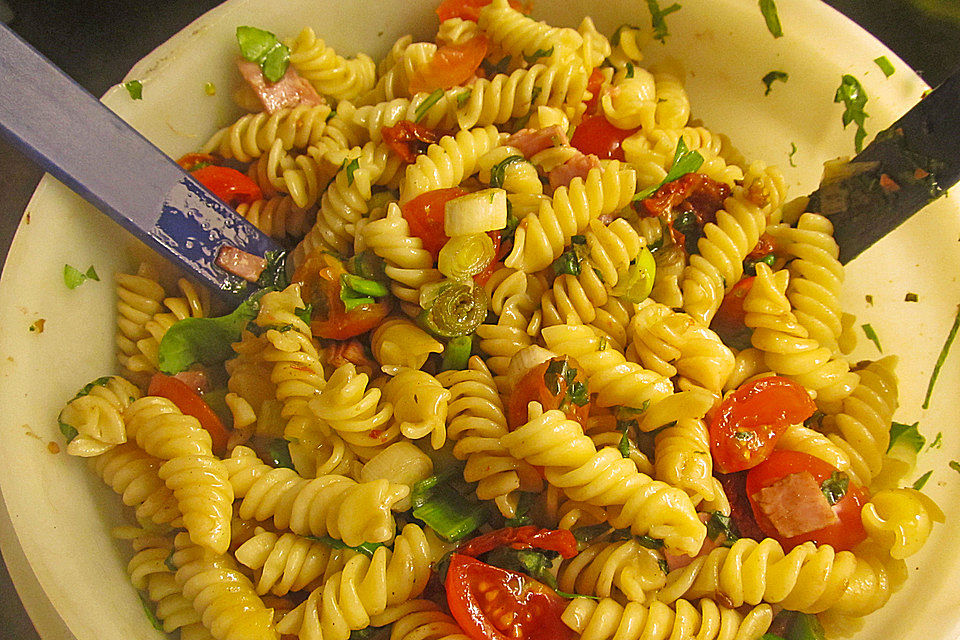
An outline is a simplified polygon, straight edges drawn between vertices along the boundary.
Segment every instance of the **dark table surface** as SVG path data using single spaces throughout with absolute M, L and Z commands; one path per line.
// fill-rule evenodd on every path
M 0 18 L 93 94 L 100 95 L 119 80 L 134 63 L 199 15 L 218 4 L 219 0 L 166 0 L 162 2 L 139 0 L 0 0 Z M 928 84 L 935 86 L 960 64 L 960 11 L 955 0 L 825 0 L 860 24 L 886 44 L 925 79 Z M 5 256 L 22 212 L 42 173 L 0 138 L 0 256 Z M 21 605 L 4 566 L 0 561 L 0 639 L 37 640 L 37 635 Z

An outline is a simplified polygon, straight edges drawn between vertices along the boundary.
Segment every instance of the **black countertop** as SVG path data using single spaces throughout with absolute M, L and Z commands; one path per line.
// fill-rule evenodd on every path
M 119 80 L 134 63 L 201 14 L 219 3 L 215 0 L 166 0 L 162 2 L 139 0 L 0 0 L 0 18 L 94 95 L 100 95 Z M 960 11 L 953 0 L 825 0 L 860 24 L 886 44 L 925 79 L 928 84 L 935 86 L 960 64 Z M 0 138 L 0 256 L 5 256 L 21 214 L 42 173 Z M 0 561 L 0 639 L 39 640 L 19 601 L 4 565 Z

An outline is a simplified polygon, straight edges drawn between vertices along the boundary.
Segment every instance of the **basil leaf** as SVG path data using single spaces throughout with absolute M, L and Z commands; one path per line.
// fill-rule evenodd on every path
M 776 5 L 774 0 L 759 0 L 759 6 L 767 27 L 771 34 L 776 38 L 782 37 L 783 33 Z
M 64 264 L 63 277 L 65 285 L 70 289 L 75 289 L 88 280 L 99 281 L 99 277 L 92 264 L 85 273 L 68 264 Z
M 132 80 L 123 84 L 130 96 L 132 100 L 142 100 L 142 91 L 143 87 L 141 82 L 138 80 Z
M 831 506 L 840 501 L 846 493 L 849 486 L 849 478 L 845 473 L 838 471 L 834 471 L 828 479 L 824 480 L 821 484 L 821 490 Z
M 773 70 L 769 72 L 761 79 L 766 88 L 764 94 L 765 96 L 770 94 L 773 82 L 778 81 L 786 82 L 789 76 L 786 72 Z
M 905 445 L 918 454 L 925 444 L 925 438 L 920 433 L 918 429 L 918 422 L 909 425 L 893 422 L 890 429 L 890 443 L 887 451 L 889 451 L 896 445 Z
M 289 65 L 290 50 L 279 41 L 273 33 L 250 26 L 237 26 L 236 35 L 242 56 L 247 60 L 258 64 L 269 82 L 276 82 L 282 78 Z
M 506 170 L 509 165 L 516 162 L 524 162 L 527 160 L 521 155 L 512 155 L 514 156 L 509 156 L 496 164 L 490 169 L 490 187 L 495 188 L 502 188 L 505 177 Z
M 651 17 L 652 26 L 654 30 L 654 37 L 661 42 L 664 42 L 669 33 L 665 18 L 671 13 L 680 10 L 681 5 L 677 3 L 672 4 L 664 9 L 660 8 L 658 0 L 646 0 Z
M 675 152 L 671 167 L 664 179 L 657 185 L 643 190 L 637 193 L 632 199 L 634 201 L 642 200 L 654 194 L 661 187 L 668 183 L 678 179 L 684 175 L 697 171 L 704 162 L 704 158 L 696 151 L 690 151 L 687 147 L 684 139 L 680 136 Z
M 848 74 L 844 74 L 841 79 L 841 83 L 835 93 L 834 102 L 844 104 L 845 108 L 842 118 L 844 128 L 854 122 L 857 126 L 857 131 L 855 135 L 855 148 L 858 153 L 862 150 L 864 140 L 866 136 L 865 126 L 865 119 L 869 115 L 863 110 L 868 99 L 865 91 L 856 78 Z

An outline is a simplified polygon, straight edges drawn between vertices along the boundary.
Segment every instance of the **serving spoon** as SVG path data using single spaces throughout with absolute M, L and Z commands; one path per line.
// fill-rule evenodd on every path
M 19 148 L 44 169 L 228 302 L 236 303 L 258 288 L 255 283 L 247 283 L 216 264 L 219 253 L 229 246 L 260 258 L 281 250 L 278 244 L 235 212 L 155 146 L 5 26 L 0 23 L 0 130 Z M 847 263 L 960 180 L 960 73 L 959 69 L 858 154 L 840 176 L 822 184 L 809 198 L 807 209 L 829 214 L 840 249 L 840 262 Z

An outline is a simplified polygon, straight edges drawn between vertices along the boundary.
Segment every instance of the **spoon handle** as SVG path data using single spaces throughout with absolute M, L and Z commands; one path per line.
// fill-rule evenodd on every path
M 276 243 L 226 205 L 154 145 L 5 26 L 0 23 L 0 131 L 28 157 L 162 255 L 181 267 L 224 299 L 235 303 L 254 288 L 218 266 L 215 261 L 221 248 L 228 245 L 263 258 L 266 252 L 281 250 Z

